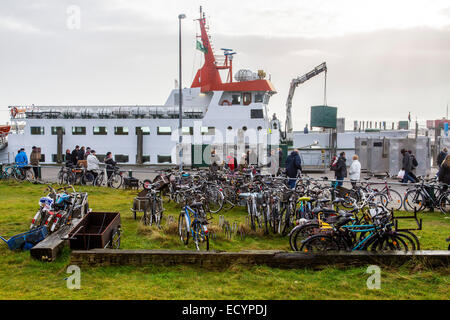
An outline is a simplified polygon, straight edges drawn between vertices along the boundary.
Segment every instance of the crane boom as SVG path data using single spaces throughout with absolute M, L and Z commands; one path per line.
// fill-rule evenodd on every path
M 295 91 L 295 90 L 298 85 L 303 83 L 324 71 L 326 75 L 327 69 L 326 62 L 322 63 L 309 72 L 301 76 L 296 78 L 291 81 L 290 87 L 286 104 L 286 115 L 285 132 L 285 136 L 287 140 L 292 140 L 293 125 L 292 124 L 292 111 L 291 113 L 292 105 L 292 101 Z

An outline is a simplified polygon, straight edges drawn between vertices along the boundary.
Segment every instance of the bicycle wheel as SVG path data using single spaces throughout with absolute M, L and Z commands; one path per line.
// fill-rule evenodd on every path
M 294 251 L 299 251 L 303 243 L 307 238 L 320 232 L 320 228 L 318 223 L 309 223 L 311 224 L 307 224 L 300 226 L 296 227 L 295 231 L 291 234 L 290 240 L 291 244 L 291 249 Z
M 62 170 L 61 169 L 58 173 L 57 178 L 58 184 L 61 185 L 64 183 L 64 171 Z
M 82 177 L 82 183 L 86 185 L 94 185 L 95 178 L 94 174 L 90 172 L 86 172 Z
M 265 234 L 269 234 L 270 220 L 271 222 L 270 215 L 270 207 L 271 206 L 267 205 L 263 208 L 262 213 L 263 211 L 264 225 L 264 232 Z
M 445 191 L 440 197 L 438 201 L 439 205 L 439 208 L 442 213 L 446 214 L 450 213 L 450 193 L 449 191 Z
M 247 210 L 248 213 L 250 218 L 250 226 L 253 231 L 257 230 L 256 229 L 256 224 L 255 217 L 256 219 L 256 214 L 254 211 L 254 207 L 253 200 L 251 200 L 246 202 Z
M 193 224 L 192 226 L 193 230 L 193 241 L 195 244 L 197 250 L 200 251 L 208 251 L 209 249 L 209 236 L 207 233 L 207 229 L 206 225 L 203 225 L 200 221 L 196 220 Z
M 387 206 L 389 201 L 388 202 L 388 197 L 383 193 L 376 193 L 372 198 L 373 202 L 378 205 L 383 205 L 381 206 L 385 207 Z
M 180 239 L 184 245 L 187 245 L 189 241 L 189 226 L 188 221 L 186 217 L 186 213 L 185 212 L 181 212 L 179 216 L 178 223 L 178 231 L 180 238 Z
M 272 207 L 270 211 L 271 213 L 270 222 L 272 231 L 274 234 L 278 233 L 279 221 L 279 213 L 278 206 L 275 204 L 270 207 Z
M 402 233 L 407 235 L 414 241 L 415 245 L 415 250 L 421 250 L 420 243 L 420 242 L 417 236 L 412 232 L 408 230 L 404 230 L 400 231 L 397 231 L 397 233 Z
M 327 235 L 318 234 L 310 237 L 304 241 L 300 249 L 301 252 L 308 253 L 315 253 L 333 251 L 339 251 L 339 246 L 337 242 L 331 237 Z
M 145 225 L 147 226 L 151 226 L 152 224 L 152 213 L 150 212 L 149 211 L 150 208 L 146 208 L 143 212 L 143 214 L 141 218 L 141 222 Z
M 371 250 L 372 251 L 404 251 L 404 252 L 408 251 L 408 247 L 404 240 L 400 237 L 395 234 L 391 233 L 385 233 L 385 234 L 378 238 L 377 238 L 372 242 L 368 244 L 366 248 Z
M 123 177 L 119 174 L 113 174 L 109 181 L 112 188 L 119 189 L 122 185 L 123 181 Z
M 410 234 L 405 233 L 402 231 L 397 231 L 395 234 L 403 240 L 407 246 L 408 250 L 407 248 L 408 251 L 413 251 L 418 250 L 416 246 L 416 242 L 410 235 Z
M 293 209 L 292 204 L 289 204 L 287 208 L 285 213 L 284 217 L 283 217 L 285 221 L 284 220 L 283 228 L 281 232 L 282 236 L 286 236 L 289 233 L 292 222 L 293 213 L 295 213 L 295 206 Z
M 161 228 L 161 223 L 164 209 L 163 206 L 163 202 L 161 198 L 158 198 L 154 200 L 155 206 L 155 212 L 154 219 L 155 223 L 158 228 Z
M 403 203 L 403 199 L 399 192 L 396 191 L 391 188 L 389 188 L 389 190 L 384 191 L 385 196 L 386 195 L 388 202 L 386 206 L 387 209 L 400 210 L 401 210 Z
M 423 194 L 421 194 L 419 190 L 410 190 L 406 192 L 404 199 L 404 206 L 405 210 L 409 212 L 413 212 L 415 210 L 418 212 L 424 209 L 424 199 Z
M 217 213 L 222 209 L 224 202 L 224 195 L 218 188 L 214 187 L 213 188 L 209 188 L 206 193 L 206 199 L 208 202 L 209 211 L 212 213 Z
M 25 180 L 29 182 L 31 182 L 35 180 L 34 172 L 30 169 L 27 169 L 25 172 Z
M 95 186 L 99 187 L 103 185 L 104 181 L 104 172 L 101 172 L 94 181 L 94 186 Z

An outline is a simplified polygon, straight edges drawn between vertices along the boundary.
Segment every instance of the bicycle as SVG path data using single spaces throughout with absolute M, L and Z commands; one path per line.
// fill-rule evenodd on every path
M 123 172 L 119 171 L 119 167 L 115 167 L 115 168 L 111 170 L 107 169 L 99 173 L 97 177 L 94 181 L 94 186 L 103 186 L 105 182 L 107 186 L 113 188 L 118 189 L 122 186 L 123 180 Z M 107 171 L 111 172 L 109 178 L 107 178 Z
M 204 249 L 207 251 L 209 250 L 209 243 L 208 220 L 202 202 L 195 202 L 190 205 L 184 206 L 179 216 L 178 223 L 178 228 L 180 239 L 184 245 L 188 245 L 189 237 L 192 236 L 193 241 L 195 244 L 197 250 L 200 251 Z

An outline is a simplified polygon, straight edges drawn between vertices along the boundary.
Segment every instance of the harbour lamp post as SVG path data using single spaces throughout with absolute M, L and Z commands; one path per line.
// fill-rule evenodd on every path
M 183 168 L 183 162 L 182 133 L 182 58 L 181 37 L 181 20 L 186 18 L 186 14 L 180 14 L 178 15 L 179 23 L 179 149 L 179 162 L 180 160 L 179 169 L 180 173 L 182 172 Z

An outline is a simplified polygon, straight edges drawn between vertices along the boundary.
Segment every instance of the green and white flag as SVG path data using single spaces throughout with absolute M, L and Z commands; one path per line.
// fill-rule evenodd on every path
M 196 49 L 204 53 L 207 53 L 207 49 L 203 46 L 201 42 L 197 40 L 196 45 Z

